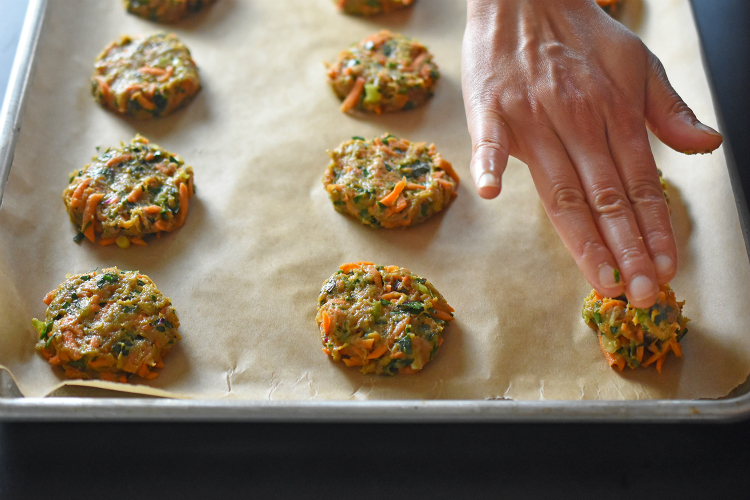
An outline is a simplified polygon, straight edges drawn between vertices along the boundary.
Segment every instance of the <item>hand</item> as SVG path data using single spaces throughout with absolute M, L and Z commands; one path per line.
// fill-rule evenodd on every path
M 510 154 L 527 164 L 546 211 L 560 237 L 589 283 L 603 296 L 616 297 L 624 293 L 635 307 L 651 307 L 659 294 L 658 284 L 672 280 L 677 268 L 677 251 L 667 207 L 648 140 L 646 125 L 667 145 L 681 152 L 710 152 L 721 145 L 722 135 L 700 123 L 670 85 L 660 62 L 635 35 L 605 14 L 592 0 L 468 0 L 468 19 L 463 45 L 462 81 L 466 112 L 473 148 L 471 170 L 479 195 L 488 199 L 500 195 L 501 179 Z

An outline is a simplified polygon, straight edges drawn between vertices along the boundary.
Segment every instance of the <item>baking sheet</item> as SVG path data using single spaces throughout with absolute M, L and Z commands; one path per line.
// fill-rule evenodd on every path
M 681 252 L 681 271 L 672 283 L 693 321 L 684 343 L 685 360 L 670 359 L 660 377 L 653 369 L 619 374 L 604 364 L 595 338 L 579 318 L 580 303 L 589 290 L 547 220 L 524 165 L 513 161 L 505 175 L 503 196 L 492 202 L 481 201 L 464 182 L 455 203 L 445 214 L 421 226 L 402 231 L 373 231 L 333 211 L 320 182 L 327 159 L 324 151 L 353 135 L 372 136 L 388 131 L 409 139 L 431 141 L 468 181 L 469 142 L 460 93 L 460 47 L 466 5 L 459 1 L 420 2 L 413 10 L 393 17 L 365 20 L 338 15 L 328 2 L 285 1 L 274 3 L 225 0 L 174 29 L 194 52 L 205 88 L 189 107 L 166 119 L 144 123 L 112 116 L 91 101 L 88 82 L 94 56 L 120 33 L 151 33 L 161 27 L 124 14 L 117 5 L 90 2 L 50 2 L 37 72 L 0 219 L 0 317 L 8 318 L 0 328 L 0 363 L 10 368 L 25 396 L 45 395 L 63 380 L 35 351 L 30 318 L 45 313 L 41 298 L 69 273 L 113 265 L 146 272 L 177 306 L 183 340 L 169 355 L 162 375 L 148 385 L 167 394 L 209 399 L 220 398 L 311 400 L 374 399 L 570 399 L 709 398 L 722 396 L 745 379 L 750 368 L 750 346 L 741 328 L 740 313 L 748 306 L 748 265 L 723 156 L 684 157 L 654 142 L 654 153 L 671 186 L 673 220 Z M 404 266 L 430 279 L 458 311 L 437 358 L 416 376 L 387 378 L 365 376 L 329 361 L 322 353 L 314 317 L 318 288 L 341 262 L 361 259 Z M 184 228 L 145 247 L 123 250 L 74 244 L 60 196 L 69 172 L 87 162 L 97 147 L 129 140 L 137 132 L 182 155 L 195 168 L 198 193 Z M 421 40 L 433 51 L 443 74 L 434 99 L 426 107 L 393 116 L 355 117 L 343 115 L 325 82 L 321 61 L 334 59 L 339 49 L 385 26 Z M 646 43 L 663 61 L 674 85 L 703 121 L 714 126 L 716 121 L 699 55 L 698 41 L 687 1 L 631 2 L 628 14 Z

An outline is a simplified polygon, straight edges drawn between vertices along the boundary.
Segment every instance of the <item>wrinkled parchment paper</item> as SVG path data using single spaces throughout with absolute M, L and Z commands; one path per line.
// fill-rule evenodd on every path
M 124 13 L 119 2 L 52 0 L 39 52 L 38 64 L 0 220 L 0 363 L 10 370 L 25 396 L 43 396 L 65 380 L 35 352 L 31 318 L 44 316 L 43 296 L 71 274 L 114 265 L 147 273 L 177 307 L 183 339 L 166 358 L 166 367 L 156 380 L 129 389 L 200 398 L 295 399 L 469 399 L 502 397 L 522 400 L 557 399 L 716 398 L 743 382 L 750 370 L 750 340 L 743 317 L 750 307 L 748 262 L 723 153 L 688 158 L 653 141 L 653 152 L 671 186 L 672 216 L 680 251 L 680 272 L 672 284 L 691 321 L 682 361 L 671 356 L 660 376 L 653 368 L 619 373 L 606 365 L 595 337 L 579 316 L 583 298 L 590 290 L 545 215 L 525 166 L 513 159 L 505 174 L 503 194 L 495 201 L 481 201 L 471 189 L 468 171 L 470 148 L 460 90 L 460 50 L 465 18 L 464 0 L 422 0 L 406 13 L 367 20 L 338 14 L 329 0 L 220 0 L 212 8 L 172 28 L 191 49 L 203 81 L 203 90 L 188 107 L 165 119 L 138 121 L 117 117 L 93 103 L 88 83 L 95 55 L 120 34 L 150 33 L 165 28 Z M 324 356 L 314 318 L 320 285 L 344 262 L 355 260 L 401 265 L 431 280 L 457 310 L 437 357 L 418 375 L 387 378 L 363 375 Z M 68 221 L 61 198 L 69 173 L 88 162 L 96 149 L 130 140 L 138 131 L 194 166 L 197 191 L 185 227 L 143 247 L 119 248 L 72 242 L 76 229 Z M 354 135 L 372 137 L 387 131 L 410 140 L 434 142 L 463 178 L 457 200 L 445 213 L 424 224 L 407 230 L 372 230 L 334 211 L 321 184 L 328 150 Z M 384 27 L 421 39 L 432 51 L 443 74 L 433 100 L 422 108 L 392 116 L 346 116 L 325 81 L 324 60 L 333 61 L 339 50 Z M 629 0 L 625 18 L 664 63 L 674 86 L 705 123 L 717 126 L 688 0 Z

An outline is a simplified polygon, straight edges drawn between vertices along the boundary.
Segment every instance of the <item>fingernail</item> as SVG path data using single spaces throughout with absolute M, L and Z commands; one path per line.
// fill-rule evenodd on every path
M 658 289 L 655 283 L 649 278 L 643 275 L 638 275 L 631 280 L 629 286 L 629 297 L 631 301 L 642 301 L 651 298 L 658 293 Z
M 724 137 L 719 132 L 708 126 L 700 122 L 696 122 L 694 125 L 695 128 L 705 133 L 718 137 Z
M 614 288 L 618 286 L 621 280 L 620 276 L 618 271 L 609 264 L 605 263 L 599 269 L 599 280 L 602 287 L 607 288 Z
M 477 181 L 477 188 L 492 187 L 500 187 L 500 182 L 498 178 L 494 175 L 488 172 L 486 172 L 481 175 Z
M 654 263 L 655 269 L 657 276 L 666 276 L 671 275 L 674 271 L 674 262 L 672 258 L 666 255 L 657 255 L 654 259 Z

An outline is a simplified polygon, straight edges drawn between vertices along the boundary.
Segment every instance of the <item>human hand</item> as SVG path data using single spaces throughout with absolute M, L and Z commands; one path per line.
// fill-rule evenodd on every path
M 635 307 L 650 307 L 659 294 L 658 284 L 672 280 L 677 268 L 677 251 L 667 206 L 647 137 L 646 124 L 661 141 L 682 153 L 709 152 L 721 146 L 722 135 L 701 123 L 670 85 L 661 63 L 634 34 L 602 12 L 593 0 L 468 0 L 468 19 L 463 43 L 462 82 L 467 120 L 473 148 L 471 170 L 479 195 L 488 199 L 500 195 L 501 179 L 510 154 L 527 164 L 547 214 L 586 279 L 602 296 L 615 297 L 624 293 Z

